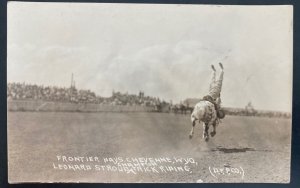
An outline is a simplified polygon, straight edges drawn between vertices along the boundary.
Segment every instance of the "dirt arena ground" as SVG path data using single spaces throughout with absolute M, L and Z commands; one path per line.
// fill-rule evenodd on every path
M 291 120 L 287 119 L 226 116 L 217 129 L 217 135 L 206 143 L 202 138 L 202 125 L 196 124 L 194 137 L 190 141 L 188 137 L 191 126 L 189 115 L 179 115 L 164 113 L 66 113 L 44 112 L 8 112 L 8 134 L 9 182 L 189 182 L 193 183 L 200 182 L 207 183 L 230 182 L 257 182 L 288 183 L 290 174 Z M 119 172 L 58 170 L 53 167 L 53 163 L 57 162 L 57 156 L 87 156 L 110 157 L 180 157 L 193 158 L 198 164 L 191 167 L 191 173 L 180 172 L 160 173 L 146 173 L 128 174 Z M 210 170 L 225 168 L 236 167 L 243 170 L 243 175 L 216 174 Z

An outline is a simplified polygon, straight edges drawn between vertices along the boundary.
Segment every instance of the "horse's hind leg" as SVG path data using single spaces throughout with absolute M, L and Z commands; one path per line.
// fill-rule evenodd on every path
M 209 124 L 207 123 L 203 123 L 203 137 L 207 143 L 208 139 L 209 141 L 209 136 L 208 132 L 209 128 Z
M 211 125 L 213 125 L 213 130 L 214 131 L 210 132 L 211 137 L 214 137 L 216 134 L 216 122 L 215 122 Z
M 191 118 L 192 124 L 192 128 L 189 135 L 189 138 L 192 139 L 194 133 L 194 129 L 196 122 L 197 119 L 196 118 L 192 116 Z

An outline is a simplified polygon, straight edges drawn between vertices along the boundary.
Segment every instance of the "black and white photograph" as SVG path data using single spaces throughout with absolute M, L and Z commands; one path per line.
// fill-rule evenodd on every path
M 291 159 L 293 69 L 293 5 L 225 5 L 169 4 L 101 3 L 8 2 L 7 7 L 7 133 L 8 155 L 8 182 L 12 184 L 25 183 L 290 183 Z

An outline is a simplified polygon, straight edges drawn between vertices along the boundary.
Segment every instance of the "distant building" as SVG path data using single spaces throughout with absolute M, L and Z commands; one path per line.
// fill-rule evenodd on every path
M 144 97 L 144 92 L 140 91 L 139 94 L 139 98 L 143 99 Z

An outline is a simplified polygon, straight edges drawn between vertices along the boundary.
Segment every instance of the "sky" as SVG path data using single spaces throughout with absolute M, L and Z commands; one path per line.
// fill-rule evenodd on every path
M 276 110 L 291 112 L 292 96 L 292 80 L 293 64 L 292 60 L 293 30 L 293 6 L 231 6 L 209 5 L 173 5 L 151 4 L 52 3 L 8 2 L 8 30 L 7 81 L 66 87 L 70 87 L 72 72 L 78 89 L 90 89 L 100 96 L 111 96 L 113 90 L 135 94 L 141 90 L 148 96 L 154 96 L 175 103 L 188 98 L 200 98 L 208 94 L 211 71 L 210 65 L 214 64 L 219 72 L 218 62 L 222 62 L 225 69 L 222 93 L 222 105 L 228 107 L 245 107 L 247 103 L 251 101 L 255 109 Z

